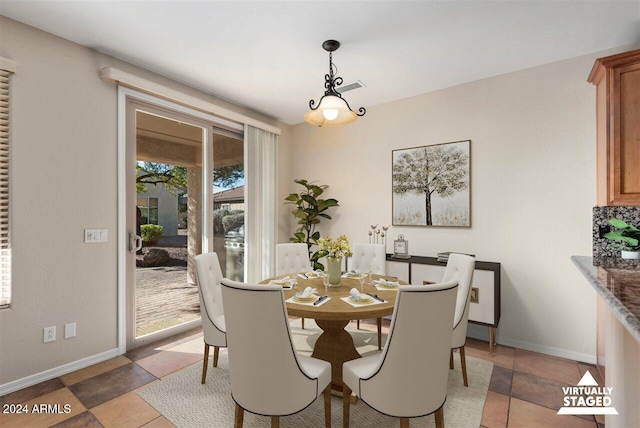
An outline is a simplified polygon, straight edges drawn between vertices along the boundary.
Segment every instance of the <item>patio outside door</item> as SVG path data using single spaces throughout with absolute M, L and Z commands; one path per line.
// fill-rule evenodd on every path
M 243 145 L 242 134 L 237 138 L 233 132 L 218 129 L 215 134 L 212 123 L 172 110 L 129 98 L 126 109 L 126 226 L 128 238 L 126 264 L 126 348 L 130 349 L 198 326 L 201 320 L 196 279 L 194 256 L 203 252 L 216 250 L 223 264 L 223 271 L 242 269 L 244 258 L 242 196 L 239 203 L 232 197 L 240 192 L 222 188 L 228 197 L 214 208 L 213 181 L 217 167 L 224 164 L 224 173 L 234 173 L 224 184 L 243 184 Z

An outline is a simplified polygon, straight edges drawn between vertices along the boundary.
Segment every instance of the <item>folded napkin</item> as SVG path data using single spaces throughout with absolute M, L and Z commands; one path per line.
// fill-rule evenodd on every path
M 360 276 L 361 275 L 357 272 L 353 270 L 346 272 L 342 275 L 343 278 L 347 278 Z
M 369 300 L 373 299 L 371 297 L 365 294 L 361 294 L 357 288 L 352 288 L 350 291 L 350 299 L 354 301 Z
M 305 273 L 304 275 L 308 278 L 317 278 L 321 276 L 322 276 L 322 272 L 318 270 L 314 271 L 310 271 Z
M 291 284 L 295 282 L 295 279 L 288 278 L 290 277 L 288 276 L 282 278 L 271 280 L 270 280 L 269 284 L 272 285 L 277 285 L 288 286 L 293 285 Z
M 317 294 L 317 289 L 315 288 L 310 287 L 306 287 L 305 290 L 301 291 L 302 292 L 297 292 L 295 296 L 299 298 L 307 298 L 314 294 Z
M 379 280 L 374 280 L 373 283 L 384 287 L 397 287 L 399 286 L 399 282 L 397 281 L 390 281 L 383 279 L 377 279 Z

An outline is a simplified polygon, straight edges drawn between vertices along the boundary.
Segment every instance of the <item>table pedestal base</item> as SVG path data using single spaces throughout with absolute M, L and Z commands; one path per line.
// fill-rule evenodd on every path
M 342 366 L 344 362 L 359 358 L 361 358 L 354 345 L 352 336 L 344 329 L 350 321 L 334 320 L 316 320 L 316 323 L 324 332 L 319 336 L 313 350 L 312 357 L 321 359 L 330 362 L 332 370 L 332 390 L 343 391 L 342 372 Z

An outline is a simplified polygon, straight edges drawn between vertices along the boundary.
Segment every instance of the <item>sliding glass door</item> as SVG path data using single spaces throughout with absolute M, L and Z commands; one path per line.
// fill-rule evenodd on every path
M 161 106 L 130 98 L 127 103 L 126 204 L 127 253 L 126 262 L 126 324 L 127 350 L 200 325 L 200 312 L 194 259 L 197 254 L 215 250 L 219 255 L 223 271 L 228 277 L 240 280 L 244 278 L 244 154 L 242 128 L 225 129 L 212 122 Z
M 245 182 L 244 159 L 244 143 L 242 134 L 214 128 L 213 139 L 213 168 L 212 172 L 213 206 L 213 236 L 214 250 L 218 255 L 223 274 L 227 278 L 239 281 L 244 281 L 245 245 Z
M 276 190 L 278 129 L 230 111 L 229 116 L 248 122 L 242 124 L 134 90 L 120 86 L 118 109 L 118 267 L 119 312 L 118 345 L 120 352 L 199 326 L 201 321 L 196 282 L 194 255 L 211 251 L 218 253 L 224 275 L 237 281 L 257 282 L 273 274 L 276 224 Z

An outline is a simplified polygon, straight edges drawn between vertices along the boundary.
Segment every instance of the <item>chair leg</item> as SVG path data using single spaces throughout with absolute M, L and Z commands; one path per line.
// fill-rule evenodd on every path
M 302 329 L 306 328 L 305 327 L 305 319 L 303 318 L 301 318 Z
M 219 354 L 219 348 L 218 346 L 214 346 L 214 352 L 213 363 L 213 367 L 217 367 Z
M 272 416 L 271 419 L 271 428 L 279 428 L 279 416 Z
M 450 352 L 450 358 L 449 365 L 451 370 L 455 369 L 454 368 L 453 351 L 453 349 L 451 349 Z
M 466 367 L 466 365 L 465 350 L 463 345 L 459 350 L 461 362 L 462 371 L 464 384 L 465 387 L 468 387 L 468 381 Z
M 377 324 L 378 342 L 378 349 L 381 350 L 382 348 L 381 329 L 382 331 L 382 318 L 377 318 Z
M 357 328 L 359 331 L 360 327 L 360 321 L 358 318 L 357 323 Z
M 350 388 L 345 384 L 343 384 L 343 428 L 349 428 L 350 409 L 351 399 L 351 392 Z
M 400 418 L 400 427 L 403 428 L 409 428 L 410 424 L 409 423 L 409 418 Z
M 236 403 L 235 412 L 235 420 L 234 427 L 237 428 L 242 428 L 243 424 L 244 409 L 241 407 Z
M 435 427 L 438 428 L 444 428 L 444 418 L 443 407 L 445 406 L 441 406 L 435 413 Z
M 325 427 L 327 428 L 331 428 L 331 384 L 330 384 L 325 388 L 324 393 L 324 402 L 325 422 Z
M 209 345 L 205 343 L 204 348 L 204 356 L 203 363 L 202 378 L 201 383 L 205 385 L 208 365 L 209 351 Z

